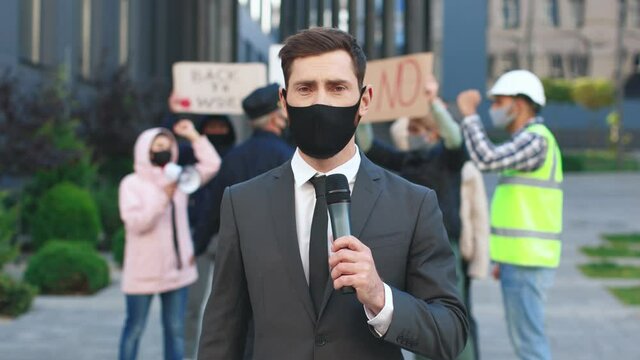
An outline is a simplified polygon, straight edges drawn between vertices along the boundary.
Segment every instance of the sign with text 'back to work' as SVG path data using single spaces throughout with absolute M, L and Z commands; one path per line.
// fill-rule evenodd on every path
M 237 64 L 198 62 L 178 62 L 173 65 L 173 77 L 174 93 L 179 101 L 179 108 L 185 112 L 200 114 L 221 114 L 238 115 L 243 114 L 242 100 L 254 90 L 266 85 L 266 65 L 262 63 L 241 63 Z
M 391 121 L 401 117 L 419 117 L 427 115 L 429 111 L 425 89 L 426 78 L 432 76 L 433 58 L 431 53 L 421 53 L 379 60 L 369 61 L 364 82 L 373 86 L 373 99 L 367 114 L 361 121 L 366 122 L 378 122 Z

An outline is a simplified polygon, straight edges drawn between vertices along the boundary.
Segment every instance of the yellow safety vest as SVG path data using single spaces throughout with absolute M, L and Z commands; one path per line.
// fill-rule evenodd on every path
M 560 261 L 561 249 L 560 236 L 562 229 L 563 192 L 561 186 L 563 179 L 561 153 L 554 137 L 547 127 L 541 124 L 532 124 L 524 130 L 544 136 L 547 146 L 544 164 L 535 171 L 528 172 L 508 170 L 502 172 L 492 200 L 491 211 L 491 225 L 490 254 L 493 261 L 524 266 L 557 267 Z

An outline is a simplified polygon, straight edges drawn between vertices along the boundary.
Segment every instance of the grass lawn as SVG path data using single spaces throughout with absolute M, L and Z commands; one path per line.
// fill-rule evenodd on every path
M 587 276 L 595 278 L 609 278 L 632 279 L 640 279 L 640 266 L 620 265 L 609 262 L 600 262 L 596 263 L 591 263 L 580 265 L 579 269 Z
M 625 304 L 630 305 L 640 305 L 640 286 L 636 287 L 614 287 L 608 288 L 619 300 Z
M 563 169 L 567 172 L 594 172 L 617 171 L 636 171 L 640 170 L 640 163 L 634 158 L 627 154 L 623 154 L 620 169 L 617 169 L 616 158 L 614 151 L 602 150 L 586 150 L 584 151 L 563 153 Z
M 581 247 L 581 250 L 585 255 L 593 257 L 640 257 L 640 249 L 631 248 L 627 246 L 620 244 L 612 244 L 614 245 L 600 246 L 585 246 Z
M 640 233 L 629 233 L 625 234 L 603 234 L 602 237 L 606 240 L 612 243 L 619 244 L 640 244 Z

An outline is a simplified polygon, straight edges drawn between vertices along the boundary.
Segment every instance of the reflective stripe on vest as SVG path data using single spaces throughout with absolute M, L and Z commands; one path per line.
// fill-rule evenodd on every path
M 559 264 L 561 249 L 560 235 L 562 228 L 562 169 L 560 152 L 554 137 L 544 125 L 534 123 L 525 130 L 539 134 L 546 139 L 547 145 L 545 161 L 541 167 L 531 172 L 524 172 L 511 170 L 503 172 L 496 188 L 491 207 L 491 240 L 490 247 L 491 257 L 494 261 L 524 266 L 532 266 L 555 267 Z

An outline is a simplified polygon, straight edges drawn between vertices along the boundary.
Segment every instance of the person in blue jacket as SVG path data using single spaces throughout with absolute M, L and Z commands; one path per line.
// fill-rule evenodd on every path
M 253 133 L 249 138 L 226 154 L 220 170 L 216 177 L 211 182 L 209 195 L 199 221 L 196 227 L 194 236 L 196 256 L 207 249 L 214 235 L 219 231 L 219 210 L 224 188 L 248 180 L 282 164 L 293 156 L 294 150 L 283 138 L 287 125 L 287 121 L 278 98 L 279 87 L 276 83 L 265 87 L 257 89 L 244 99 L 242 103 L 243 108 L 253 128 Z

